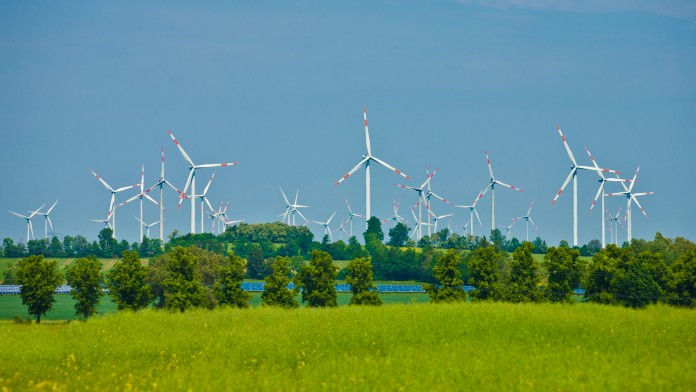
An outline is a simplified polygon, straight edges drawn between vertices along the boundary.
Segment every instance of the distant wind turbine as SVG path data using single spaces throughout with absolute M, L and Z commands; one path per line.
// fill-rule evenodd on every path
M 365 133 L 366 145 L 366 153 L 358 164 L 334 184 L 337 185 L 345 180 L 362 166 L 365 168 L 366 188 L 366 226 L 368 221 L 371 217 L 370 194 L 370 163 L 373 161 L 382 166 L 408 179 L 411 179 L 408 175 L 393 167 L 387 163 L 372 155 L 368 126 L 368 121 L 366 115 L 366 109 L 363 107 Z
M 28 216 L 24 215 L 11 211 L 9 211 L 10 213 L 26 220 L 27 224 L 27 244 L 31 239 L 35 239 L 34 238 L 33 228 L 31 220 L 34 216 L 38 214 L 41 209 L 45 206 L 45 204 L 40 207 L 40 208 L 36 210 L 31 212 Z

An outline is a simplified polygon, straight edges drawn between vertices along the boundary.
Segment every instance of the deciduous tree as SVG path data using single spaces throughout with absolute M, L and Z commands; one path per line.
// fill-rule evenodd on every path
M 357 258 L 350 261 L 347 266 L 348 274 L 346 278 L 346 282 L 351 285 L 351 291 L 353 294 L 350 301 L 350 305 L 382 305 L 383 302 L 379 296 L 375 286 L 373 285 L 372 268 L 369 258 Z
M 252 298 L 250 294 L 242 290 L 242 284 L 246 272 L 247 260 L 237 256 L 232 252 L 230 252 L 224 264 L 219 269 L 219 278 L 214 284 L 213 291 L 217 300 L 220 305 L 228 305 L 232 307 L 245 308 L 249 306 L 248 301 Z
M 175 247 L 170 254 L 168 259 L 166 268 L 169 276 L 161 282 L 164 289 L 165 307 L 170 310 L 178 310 L 182 312 L 192 307 L 205 307 L 210 305 L 206 290 L 200 283 L 196 268 L 197 261 L 196 257 L 189 249 L 181 247 Z
M 296 285 L 302 289 L 302 302 L 308 301 L 310 307 L 333 307 L 337 306 L 337 295 L 335 287 L 335 280 L 337 272 L 337 268 L 333 265 L 333 261 L 331 257 L 328 253 L 314 249 L 309 263 L 302 267 L 301 272 L 295 277 Z
M 142 265 L 137 251 L 124 251 L 122 260 L 116 263 L 106 276 L 106 284 L 110 291 L 110 295 L 118 310 L 129 310 L 136 311 L 144 308 L 148 306 L 152 300 L 153 296 L 152 289 L 148 281 L 148 268 Z
M 54 300 L 54 293 L 56 289 L 63 281 L 63 276 L 58 272 L 56 262 L 45 260 L 42 255 L 28 257 L 19 261 L 19 268 L 16 275 L 17 282 L 21 285 L 20 290 L 20 295 L 22 299 L 22 303 L 28 307 L 28 313 L 36 318 L 37 323 L 40 323 L 41 316 L 53 309 Z
M 97 307 L 101 299 L 104 294 L 100 286 L 100 273 L 101 265 L 97 259 L 93 257 L 87 258 L 80 258 L 76 260 L 74 264 L 67 272 L 67 281 L 71 288 L 70 292 L 75 301 L 75 314 L 85 319 L 89 318 L 97 312 Z
M 285 257 L 277 256 L 274 262 L 271 264 L 272 274 L 266 276 L 264 290 L 261 296 L 263 305 L 270 306 L 275 306 L 285 308 L 296 308 L 300 305 L 294 298 L 298 291 L 297 286 L 293 289 L 287 288 L 290 282 L 291 270 L 291 259 L 285 255 Z
M 438 258 L 433 269 L 433 275 L 440 285 L 425 285 L 424 287 L 432 302 L 457 302 L 466 300 L 466 293 L 463 288 L 464 282 L 461 277 L 462 276 L 460 268 L 462 260 L 460 255 L 457 251 L 450 249 L 442 256 Z
M 521 246 L 514 251 L 512 256 L 510 280 L 508 290 L 508 300 L 515 303 L 522 302 L 540 302 L 543 298 L 543 294 L 539 286 L 540 281 L 539 270 L 539 265 L 532 256 L 533 244 L 529 242 L 523 242 Z

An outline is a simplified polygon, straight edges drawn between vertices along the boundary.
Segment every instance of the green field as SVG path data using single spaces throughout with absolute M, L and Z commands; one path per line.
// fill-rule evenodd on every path
M 118 313 L 84 322 L 48 322 L 44 324 L 20 325 L 8 321 L 0 322 L 0 390 L 311 390 L 471 390 L 475 391 L 554 390 L 612 390 L 689 391 L 696 386 L 696 311 L 654 305 L 642 311 L 606 306 L 517 305 L 501 303 L 466 303 L 449 305 L 417 304 L 367 308 L 348 306 L 331 309 L 280 310 L 259 307 L 243 310 L 202 310 L 183 313 L 148 310 L 138 313 Z

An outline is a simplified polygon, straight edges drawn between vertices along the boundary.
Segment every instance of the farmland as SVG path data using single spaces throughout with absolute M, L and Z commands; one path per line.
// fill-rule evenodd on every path
M 182 390 L 190 388 L 208 390 L 366 390 L 450 390 L 691 390 L 696 381 L 696 312 L 664 306 L 652 306 L 643 311 L 596 305 L 517 305 L 501 303 L 466 303 L 446 305 L 418 304 L 366 308 L 347 306 L 331 309 L 302 309 L 291 311 L 268 308 L 201 310 L 179 313 L 149 310 L 138 313 L 121 312 L 83 322 L 20 325 L 5 321 L 0 323 L 0 338 L 3 343 L 0 388 L 71 390 L 89 388 L 101 390 Z

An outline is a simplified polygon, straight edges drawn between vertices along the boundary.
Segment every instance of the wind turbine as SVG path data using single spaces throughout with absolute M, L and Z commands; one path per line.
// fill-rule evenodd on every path
M 159 236 L 164 249 L 164 218 L 163 195 L 163 189 L 164 185 L 168 185 L 171 189 L 175 191 L 180 195 L 183 193 L 175 187 L 168 181 L 165 179 L 164 162 L 165 162 L 164 155 L 164 147 L 162 147 L 161 166 L 161 173 L 158 182 L 145 191 L 149 192 L 158 186 L 160 191 L 159 204 L 160 219 Z
M 524 219 L 526 223 L 526 241 L 529 242 L 528 233 L 529 222 L 531 221 L 532 224 L 537 231 L 539 229 L 530 216 L 531 211 L 534 204 L 534 201 L 532 201 L 526 214 L 526 215 L 514 218 L 512 224 L 511 223 L 510 228 L 517 220 Z
M 568 155 L 568 156 L 572 163 L 570 172 L 559 191 L 552 201 L 553 206 L 572 178 L 573 180 L 573 246 L 578 246 L 577 225 L 577 174 L 578 170 L 582 170 L 598 172 L 605 170 L 599 168 L 587 166 L 582 166 L 578 165 L 568 145 L 567 141 L 562 132 L 560 126 L 557 126 L 557 129 Z
M 37 213 L 45 217 L 45 236 L 48 241 L 48 226 L 50 225 L 52 232 L 54 228 L 51 220 L 49 215 L 58 202 L 58 200 L 56 200 L 52 206 L 45 212 L 40 212 L 40 211 Z
M 449 201 L 431 191 L 431 180 L 440 169 L 435 169 L 431 174 L 426 166 L 426 179 L 419 187 L 414 187 L 398 184 L 393 184 L 396 186 L 405 189 L 413 190 L 417 192 L 419 201 L 417 204 L 419 208 L 418 219 L 422 221 L 422 204 L 420 203 L 421 199 L 426 206 L 426 210 L 430 205 L 430 198 L 433 196 L 446 203 L 451 204 Z M 422 237 L 422 226 L 419 226 L 418 240 Z M 430 226 L 430 220 L 427 221 L 428 231 L 428 235 L 431 235 Z
M 477 198 L 477 200 L 482 198 L 488 191 L 490 188 L 491 192 L 491 208 L 492 216 L 491 229 L 491 233 L 495 228 L 495 185 L 498 184 L 505 187 L 518 191 L 523 191 L 523 190 L 515 186 L 510 185 L 500 181 L 495 178 L 493 172 L 487 150 L 486 149 L 485 153 L 490 176 L 490 182 L 488 186 L 481 192 Z
M 481 227 L 482 225 L 479 215 L 475 207 L 481 196 L 482 198 L 483 189 L 479 193 L 479 197 L 477 197 L 471 205 L 454 205 L 454 207 L 461 208 L 468 208 L 470 212 L 470 216 L 469 221 L 465 224 L 464 228 L 470 225 L 470 234 L 473 238 L 474 234 L 473 225 L 473 219 L 474 213 Z
M 343 235 L 345 234 L 347 235 L 346 229 L 347 221 L 346 221 L 343 219 L 341 219 L 341 225 L 334 231 L 338 231 L 340 234 L 340 239 L 343 240 Z
M 620 215 L 621 210 L 620 206 L 615 216 L 611 215 L 608 209 L 606 210 L 607 218 L 610 222 L 609 229 L 610 227 L 611 241 L 615 244 L 613 245 L 618 245 L 618 227 L 620 224 L 622 228 L 623 226 Z
M 143 198 L 147 199 L 156 205 L 160 205 L 153 198 L 148 195 L 144 188 L 144 165 L 143 163 L 141 174 L 141 181 L 139 185 L 140 187 L 140 192 L 124 202 L 118 205 L 118 208 L 126 204 L 136 200 L 140 200 L 140 217 L 139 221 L 141 222 L 140 227 L 140 235 L 139 240 L 142 241 L 143 235 Z
M 347 222 L 346 220 L 346 224 L 350 223 L 350 237 L 354 236 L 353 235 L 353 227 L 352 223 L 353 217 L 365 218 L 364 217 L 364 216 L 353 212 L 350 206 L 347 197 L 346 199 L 346 205 L 349 211 L 349 216 Z
M 366 115 L 366 109 L 363 107 L 365 134 L 367 154 L 363 155 L 363 159 L 351 170 L 334 184 L 337 185 L 345 180 L 362 166 L 365 166 L 366 190 L 366 226 L 368 221 L 371 217 L 370 194 L 370 163 L 373 161 L 382 166 L 410 180 L 409 176 L 402 172 L 376 157 L 372 155 L 368 126 L 368 121 Z
M 138 187 L 141 184 L 136 184 L 119 188 L 114 190 L 104 179 L 99 176 L 92 170 L 90 170 L 93 175 L 111 192 L 111 196 L 109 210 L 107 216 L 109 218 L 113 221 L 110 227 L 113 231 L 113 238 L 116 238 L 116 215 L 115 211 L 116 207 L 115 202 L 115 195 L 120 192 L 134 188 Z
M 333 242 L 332 234 L 329 225 L 336 213 L 336 211 L 334 211 L 334 212 L 326 222 L 314 221 L 313 222 L 317 224 L 322 225 L 324 228 L 324 235 L 328 234 L 331 242 Z
M 27 224 L 27 243 L 31 240 L 29 239 L 34 239 L 33 227 L 31 221 L 31 219 L 46 205 L 44 204 L 38 209 L 34 211 L 31 211 L 30 215 L 26 216 L 12 211 L 9 211 L 10 213 L 15 215 L 26 220 Z
M 150 238 L 150 229 L 151 227 L 160 223 L 160 221 L 158 221 L 148 224 L 143 221 L 137 217 L 135 215 L 134 217 L 141 225 L 142 228 L 143 224 L 146 228 L 146 237 L 149 238 Z
M 632 227 L 631 206 L 632 202 L 636 203 L 642 213 L 647 217 L 647 214 L 642 207 L 638 201 L 637 197 L 654 194 L 654 192 L 649 192 L 633 193 L 632 187 L 635 185 L 636 179 L 640 169 L 640 164 L 638 167 L 633 178 L 628 188 L 623 182 L 621 184 L 625 191 L 622 192 L 610 193 L 605 196 L 625 196 L 627 199 L 627 208 L 626 212 L 627 230 L 627 237 L 629 244 L 632 239 Z
M 415 227 L 413 231 L 409 237 L 411 240 L 418 233 L 419 233 L 422 223 L 418 218 L 416 215 L 414 206 L 409 206 L 413 216 L 415 224 Z
M 383 224 L 389 221 L 390 220 L 392 220 L 393 224 L 393 226 L 395 226 L 397 222 L 405 223 L 406 222 L 405 218 L 401 217 L 398 213 L 399 203 L 397 200 L 394 200 L 393 215 L 389 218 L 386 219 L 382 221 Z
M 438 223 L 439 220 L 444 218 L 453 216 L 455 214 L 449 214 L 441 215 L 439 216 L 432 212 L 432 210 L 426 204 L 426 208 L 430 216 L 432 221 L 434 224 L 434 232 L 437 233 L 437 229 Z
M 233 166 L 238 164 L 237 162 L 210 164 L 195 164 L 183 148 L 170 130 L 167 130 L 172 139 L 186 161 L 189 165 L 190 172 L 183 190 L 181 198 L 178 205 L 180 206 L 183 199 L 187 197 L 186 193 L 190 185 L 191 188 L 191 193 L 189 193 L 195 197 L 190 197 L 191 201 L 191 233 L 195 235 L 195 217 L 196 213 L 195 202 L 196 198 L 195 185 L 195 178 L 196 170 L 204 168 L 222 167 Z
M 590 153 L 589 149 L 585 148 L 585 149 L 591 160 L 593 164 L 596 169 L 596 172 L 600 178 L 599 180 L 600 184 L 596 195 L 594 199 L 590 208 L 590 213 L 595 205 L 600 195 L 602 196 L 601 203 L 602 204 L 601 209 L 603 212 L 604 208 L 604 199 L 605 195 L 604 192 L 605 182 L 630 182 L 630 180 L 626 180 L 618 178 L 610 178 L 606 178 L 603 173 L 616 173 L 618 177 L 618 171 L 611 170 L 607 169 L 600 169 L 592 154 Z M 606 248 L 605 233 L 605 219 L 601 219 L 602 243 L 602 248 Z
M 204 233 L 204 203 L 207 203 L 211 211 L 215 211 L 210 204 L 206 196 L 212 182 L 215 176 L 215 172 L 214 171 L 208 182 L 201 195 L 194 195 L 201 200 L 200 204 L 201 208 L 201 233 Z
M 287 217 L 287 224 L 295 226 L 296 224 L 295 219 L 295 215 L 298 214 L 304 219 L 307 224 L 309 222 L 304 216 L 297 208 L 307 208 L 310 206 L 301 205 L 297 204 L 299 190 L 296 191 L 296 196 L 293 204 L 290 204 L 287 198 L 282 189 L 283 188 L 279 188 L 286 204 L 286 211 L 280 215 L 284 217 L 281 222 L 284 222 Z M 292 217 L 292 224 L 290 223 Z
M 92 219 L 91 221 L 95 222 L 104 223 L 105 225 L 105 227 L 111 228 L 113 231 L 113 228 L 110 221 L 111 219 L 112 218 L 108 217 L 105 219 Z

